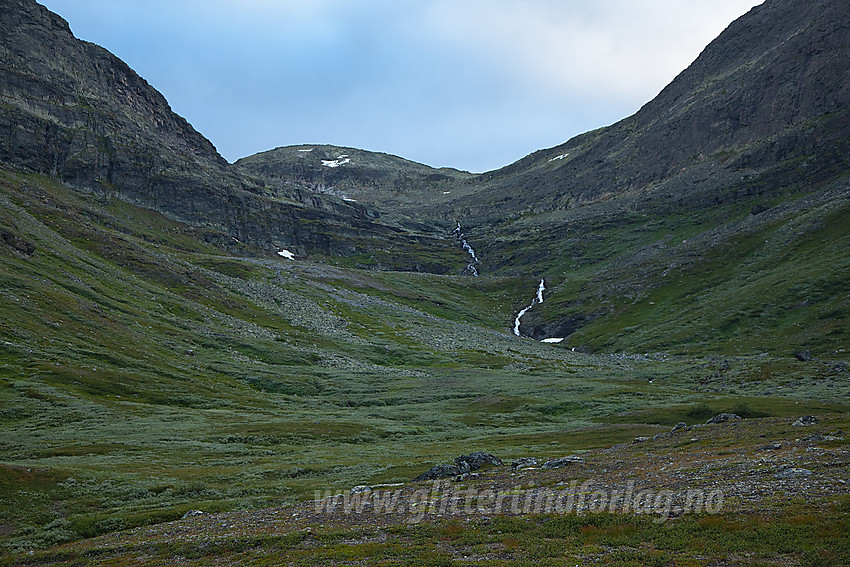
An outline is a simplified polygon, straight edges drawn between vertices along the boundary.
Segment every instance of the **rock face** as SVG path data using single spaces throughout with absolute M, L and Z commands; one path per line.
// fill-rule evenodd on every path
M 176 220 L 222 233 L 220 245 L 230 243 L 232 237 L 262 250 L 290 249 L 304 255 L 311 253 L 346 256 L 386 249 L 387 267 L 445 272 L 455 259 L 460 266 L 462 254 L 450 239 L 408 232 L 375 221 L 376 213 L 356 203 L 283 185 L 269 187 L 240 173 L 218 154 L 214 146 L 171 109 L 164 97 L 118 58 L 99 46 L 75 39 L 66 21 L 32 0 L 0 0 L 0 162 L 55 176 L 73 188 L 106 194 L 165 214 Z

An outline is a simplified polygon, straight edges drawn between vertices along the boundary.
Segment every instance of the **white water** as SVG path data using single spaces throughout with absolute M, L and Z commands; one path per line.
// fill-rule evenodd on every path
M 514 335 L 520 337 L 520 329 L 521 319 L 525 313 L 539 303 L 543 303 L 544 299 L 543 294 L 545 290 L 545 280 L 541 279 L 537 289 L 536 297 L 532 300 L 531 304 L 521 310 L 517 315 L 514 322 Z
M 473 276 L 479 276 L 478 270 L 475 264 L 480 262 L 479 258 L 476 255 L 474 250 L 465 238 L 460 222 L 456 220 L 457 226 L 453 233 L 460 241 L 464 249 L 470 256 L 472 261 L 467 266 L 467 270 L 471 272 Z

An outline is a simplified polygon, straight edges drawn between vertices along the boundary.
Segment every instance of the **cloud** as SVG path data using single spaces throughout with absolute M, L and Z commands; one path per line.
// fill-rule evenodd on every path
M 583 131 L 609 124 L 636 111 L 691 62 L 726 25 L 758 2 L 751 0 L 523 0 L 157 0 L 41 0 L 68 20 L 77 36 L 101 44 L 126 61 L 166 96 L 173 108 L 213 141 L 228 160 L 280 145 L 323 142 L 389 152 L 429 164 L 481 171 L 505 165 L 536 149 L 556 145 Z
M 439 0 L 428 4 L 425 11 L 429 26 L 437 40 L 451 43 L 466 56 L 476 57 L 514 80 L 529 84 L 536 89 L 547 89 L 559 93 L 582 93 L 615 98 L 630 98 L 656 92 L 695 59 L 699 52 L 736 17 L 761 1 L 750 0 L 651 0 L 640 2 L 632 0 L 597 0 L 593 2 L 546 0 L 519 3 L 502 0 Z

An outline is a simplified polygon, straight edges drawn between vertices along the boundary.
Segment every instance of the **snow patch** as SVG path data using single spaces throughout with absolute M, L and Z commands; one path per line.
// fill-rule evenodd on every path
M 555 161 L 558 160 L 562 160 L 569 156 L 571 154 L 567 153 L 565 153 L 563 154 L 550 159 L 549 162 Z
M 443 191 L 443 194 L 446 195 L 450 194 L 452 192 L 448 191 Z
M 313 148 L 308 148 L 310 149 L 302 149 L 296 150 L 299 152 L 312 152 L 313 150 Z
M 543 339 L 541 342 L 545 343 L 554 344 L 560 343 L 566 339 L 563 338 L 546 338 L 548 339 Z
M 352 162 L 347 155 L 340 155 L 334 160 L 321 160 L 323 166 L 334 168 L 339 167 L 343 165 Z
M 343 200 L 347 202 L 357 202 L 357 200 L 352 198 L 343 197 Z
M 295 258 L 295 254 L 289 251 L 284 249 L 277 252 L 278 255 L 285 258 L 290 260 L 294 260 Z

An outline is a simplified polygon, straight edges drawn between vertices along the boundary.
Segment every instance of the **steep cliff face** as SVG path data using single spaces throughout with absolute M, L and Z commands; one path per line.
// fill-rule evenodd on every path
M 374 220 L 376 214 L 360 204 L 305 190 L 301 186 L 279 183 L 268 187 L 241 174 L 219 155 L 211 143 L 171 110 L 165 98 L 124 63 L 99 46 L 75 39 L 65 21 L 32 0 L 0 0 L 0 162 L 52 175 L 76 189 L 113 194 L 129 202 L 160 211 L 177 220 L 221 232 L 220 243 L 226 244 L 234 238 L 255 248 L 272 251 L 281 246 L 305 254 L 378 257 L 364 264 L 403 269 L 428 269 L 440 272 L 451 270 L 463 255 L 449 238 L 408 232 Z
M 566 208 L 635 191 L 643 191 L 699 165 L 716 164 L 727 169 L 765 169 L 789 160 L 813 157 L 808 175 L 823 168 L 823 177 L 836 173 L 835 160 L 847 160 L 846 142 L 850 125 L 850 4 L 833 0 L 806 2 L 771 0 L 737 20 L 702 52 L 699 58 L 638 113 L 614 125 L 575 138 L 558 147 L 540 151 L 504 169 L 487 175 L 483 196 L 490 198 L 477 212 L 486 217 L 495 203 L 514 211 L 531 206 L 538 210 Z M 474 212 L 478 195 L 466 205 Z M 709 183 L 704 189 L 709 193 L 719 189 Z M 521 201 L 511 198 L 518 193 L 525 197 Z
M 64 20 L 31 0 L 3 0 L 0 17 L 3 33 L 0 43 L 3 80 L 0 86 L 4 112 L 0 124 L 0 158 L 7 162 L 26 166 L 36 171 L 54 174 L 72 185 L 91 188 L 98 184 L 120 186 L 123 192 L 144 199 L 151 190 L 155 201 L 162 198 L 155 193 L 173 191 L 176 186 L 202 184 L 206 176 L 222 176 L 226 185 L 238 186 L 237 180 L 226 171 L 226 164 L 209 141 L 198 133 L 183 119 L 172 112 L 166 100 L 124 63 L 96 45 L 76 40 Z M 187 213 L 191 213 L 191 204 L 186 203 Z

